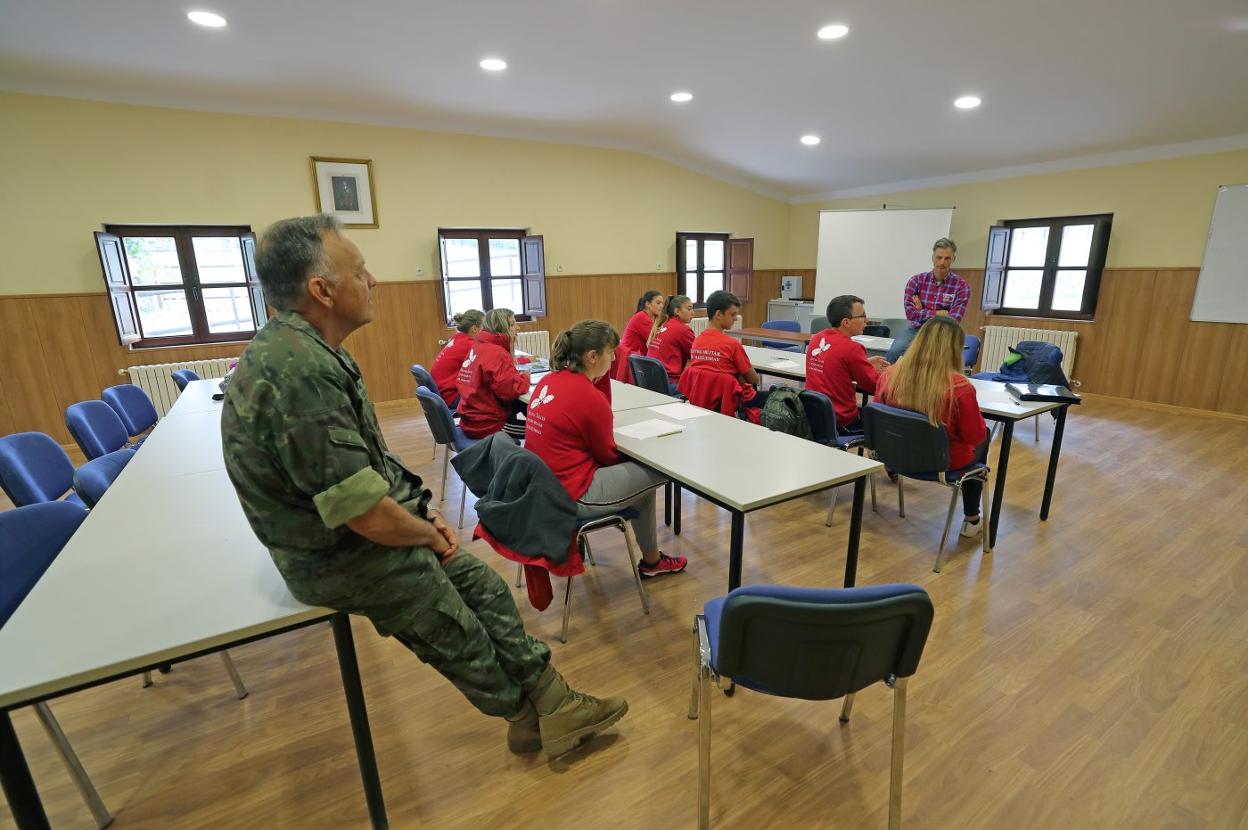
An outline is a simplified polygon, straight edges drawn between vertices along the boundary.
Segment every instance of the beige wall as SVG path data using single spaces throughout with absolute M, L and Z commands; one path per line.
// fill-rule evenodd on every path
M 1121 268 L 1199 267 L 1218 185 L 1248 181 L 1248 150 L 1037 175 L 947 187 L 791 206 L 788 267 L 813 267 L 816 260 L 819 209 L 878 207 L 885 202 L 912 207 L 955 206 L 951 234 L 959 246 L 959 264 L 969 268 L 984 266 L 988 227 L 1001 220 L 1111 212 L 1114 216 L 1107 266 Z
M 164 223 L 249 224 L 258 231 L 277 218 L 315 212 L 309 155 L 373 159 L 380 229 L 351 231 L 380 280 L 437 279 L 437 226 L 529 227 L 546 237 L 548 273 L 605 274 L 674 270 L 674 235 L 677 230 L 725 231 L 756 238 L 755 266 L 776 269 L 787 265 L 789 205 L 659 160 L 627 151 L 350 124 L 218 114 L 0 93 L 0 156 L 6 160 L 0 216 L 8 262 L 0 276 L 0 294 L 103 291 L 92 235 L 104 223 Z

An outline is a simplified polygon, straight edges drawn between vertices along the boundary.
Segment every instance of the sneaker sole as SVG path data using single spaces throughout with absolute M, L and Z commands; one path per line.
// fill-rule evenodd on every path
M 678 569 L 672 569 L 652 571 L 644 571 L 639 569 L 638 573 L 639 573 L 641 579 L 651 579 L 657 577 L 673 574 L 681 573 L 686 569 L 687 563 Z
M 563 737 L 558 741 L 543 747 L 551 758 L 556 758 L 571 751 L 584 742 L 618 722 L 628 711 L 628 705 L 626 701 L 618 711 L 612 713 L 598 723 L 584 727 Z

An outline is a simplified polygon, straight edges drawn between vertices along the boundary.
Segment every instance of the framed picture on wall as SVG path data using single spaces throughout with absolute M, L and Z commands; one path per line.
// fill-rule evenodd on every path
M 310 157 L 318 212 L 331 213 L 340 219 L 346 228 L 378 228 L 378 220 L 371 160 L 319 157 Z

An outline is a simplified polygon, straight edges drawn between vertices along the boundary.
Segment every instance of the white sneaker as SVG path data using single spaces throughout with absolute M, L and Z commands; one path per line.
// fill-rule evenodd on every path
M 981 534 L 982 518 L 974 522 L 964 519 L 961 526 L 960 532 L 960 536 L 968 538 L 978 538 Z

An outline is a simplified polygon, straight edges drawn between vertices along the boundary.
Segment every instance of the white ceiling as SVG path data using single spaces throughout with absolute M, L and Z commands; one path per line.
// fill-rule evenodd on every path
M 201 109 L 317 117 L 630 148 L 661 157 L 786 199 L 1248 133 L 1248 0 L 1046 0 L 1039 2 L 964 0 L 772 0 L 459 0 L 455 2 L 287 0 L 0 0 L 0 88 Z M 196 8 L 216 11 L 230 20 L 226 29 L 208 30 L 189 23 L 184 12 Z M 852 27 L 848 38 L 829 42 L 816 40 L 817 27 L 835 21 Z M 965 92 L 980 95 L 985 105 L 970 113 L 953 109 L 952 100 Z M 485 56 L 503 56 L 511 66 L 502 74 L 486 73 L 477 64 Z M 667 97 L 680 88 L 694 92 L 693 103 L 675 106 Z M 812 149 L 797 141 L 807 131 L 824 139 Z

